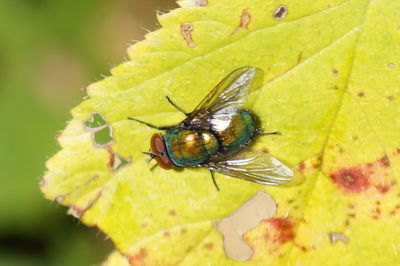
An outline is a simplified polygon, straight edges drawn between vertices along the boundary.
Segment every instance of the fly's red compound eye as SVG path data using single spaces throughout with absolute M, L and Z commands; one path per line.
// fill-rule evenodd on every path
M 151 152 L 156 155 L 158 155 L 155 159 L 160 167 L 167 170 L 172 169 L 173 165 L 172 162 L 168 156 L 165 146 L 163 138 L 160 134 L 154 134 L 151 139 L 150 145 L 151 147 Z

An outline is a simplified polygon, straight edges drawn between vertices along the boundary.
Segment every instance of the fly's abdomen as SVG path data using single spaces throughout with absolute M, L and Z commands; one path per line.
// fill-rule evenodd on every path
M 203 131 L 198 131 L 190 130 L 179 128 L 175 128 L 167 133 L 165 137 L 166 147 L 170 158 L 176 166 L 193 166 L 198 165 L 207 160 L 210 156 L 218 151 L 218 143 L 217 139 L 211 132 Z
M 250 142 L 255 133 L 257 129 L 257 123 L 255 118 L 253 114 L 245 110 L 241 110 L 233 117 L 230 124 L 227 128 L 222 131 L 218 131 L 216 132 L 219 137 L 221 143 L 222 149 L 225 153 L 233 153 L 239 150 Z

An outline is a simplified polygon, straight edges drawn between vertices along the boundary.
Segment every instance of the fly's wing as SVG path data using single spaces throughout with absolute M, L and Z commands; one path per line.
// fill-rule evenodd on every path
M 232 117 L 236 114 L 238 110 L 242 108 L 245 101 L 251 90 L 256 88 L 261 85 L 263 76 L 263 71 L 257 67 L 246 66 L 237 69 L 232 72 L 221 81 L 200 103 L 188 116 L 184 121 L 184 124 L 191 125 L 208 129 L 222 130 L 230 124 Z
M 212 171 L 218 172 L 232 177 L 265 185 L 283 185 L 292 181 L 295 175 L 293 170 L 275 158 L 263 152 L 251 150 L 246 152 L 241 152 L 232 157 L 221 160 L 209 162 L 203 165 L 202 166 Z

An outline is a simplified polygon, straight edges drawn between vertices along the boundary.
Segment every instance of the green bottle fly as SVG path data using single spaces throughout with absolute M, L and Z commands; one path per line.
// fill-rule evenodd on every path
M 269 185 L 279 185 L 289 183 L 294 176 L 293 171 L 277 159 L 259 151 L 249 150 L 244 151 L 244 148 L 258 136 L 263 135 L 276 134 L 276 132 L 264 133 L 259 129 L 257 116 L 244 108 L 244 103 L 251 91 L 256 89 L 262 84 L 263 70 L 253 67 L 247 66 L 236 69 L 221 81 L 200 103 L 191 113 L 186 113 L 167 97 L 167 99 L 173 106 L 187 116 L 179 125 L 158 127 L 134 118 L 128 118 L 153 128 L 167 131 L 164 135 L 157 133 L 152 136 L 150 143 L 150 152 L 145 153 L 156 159 L 159 166 L 164 169 L 171 169 L 175 166 L 180 167 L 203 167 L 210 170 L 214 183 L 218 189 L 213 175 L 214 171 L 233 177 L 257 183 Z

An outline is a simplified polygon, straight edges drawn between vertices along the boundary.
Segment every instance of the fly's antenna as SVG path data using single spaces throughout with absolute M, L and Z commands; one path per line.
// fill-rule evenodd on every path
M 140 120 L 132 117 L 128 117 L 129 120 L 135 121 L 145 125 L 151 128 L 157 129 L 160 130 L 169 130 L 173 128 L 175 126 L 156 126 L 154 125 Z
M 148 155 L 152 158 L 158 157 L 159 155 L 149 152 L 141 152 L 144 154 Z
M 142 153 L 150 156 L 150 159 L 146 162 L 149 163 L 155 158 L 159 156 L 161 156 L 150 152 L 142 152 Z M 153 171 L 155 168 L 156 167 L 159 165 L 157 163 L 151 167 L 150 170 L 151 171 Z
M 176 109 L 184 114 L 186 115 L 184 116 L 188 116 L 190 114 L 186 112 L 172 101 L 169 97 L 170 96 L 165 96 L 169 103 L 176 108 Z
M 142 153 L 150 156 L 149 160 L 146 162 L 149 163 L 155 158 L 159 156 L 159 155 L 149 152 L 142 152 Z

